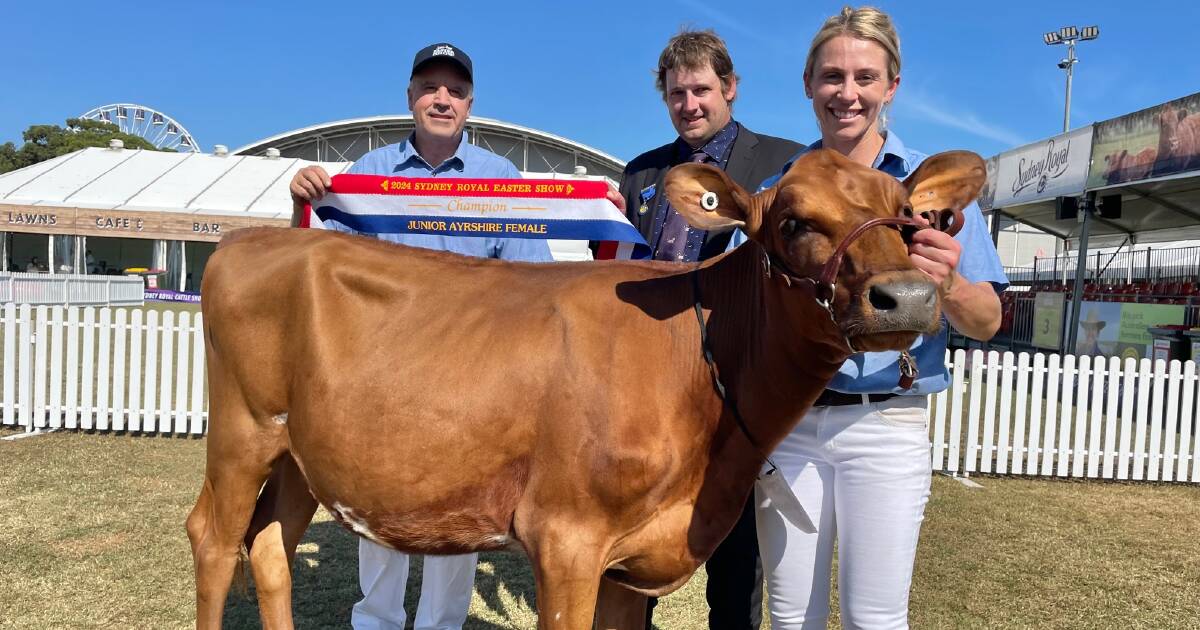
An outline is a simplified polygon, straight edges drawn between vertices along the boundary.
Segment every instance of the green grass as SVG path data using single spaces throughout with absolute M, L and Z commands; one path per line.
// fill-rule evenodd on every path
M 1058 481 L 975 477 L 987 487 L 973 490 L 936 475 L 917 561 L 912 598 L 912 623 L 915 628 L 1191 628 L 1200 613 L 1200 487 L 1180 485 Z M 193 623 L 192 568 L 183 522 L 200 486 L 205 440 L 59 433 L 0 443 L 0 586 L 0 628 L 186 628 Z M 347 627 L 351 605 L 357 599 L 356 540 L 320 511 L 299 551 L 295 574 L 295 609 L 298 628 Z M 467 629 L 534 628 L 534 584 L 523 556 L 483 554 Z M 702 570 L 683 589 L 661 600 L 656 617 L 659 629 L 706 628 Z M 227 606 L 228 628 L 258 627 L 256 607 L 251 599 L 234 593 Z M 420 575 L 418 564 L 410 581 L 408 603 L 412 611 Z

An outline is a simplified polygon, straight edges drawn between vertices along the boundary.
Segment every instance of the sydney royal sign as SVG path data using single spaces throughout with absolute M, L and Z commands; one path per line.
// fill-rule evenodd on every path
M 1001 208 L 1049 199 L 1059 196 L 1075 196 L 1083 192 L 1089 168 L 1093 128 L 1088 126 L 1003 153 L 999 156 L 995 174 L 993 207 Z

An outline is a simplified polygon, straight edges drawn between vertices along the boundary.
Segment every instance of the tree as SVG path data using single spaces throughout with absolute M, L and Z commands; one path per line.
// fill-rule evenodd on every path
M 88 147 L 106 147 L 112 139 L 122 139 L 126 148 L 136 149 L 161 150 L 143 138 L 123 132 L 113 123 L 95 120 L 72 118 L 66 121 L 66 128 L 55 125 L 32 125 L 22 135 L 25 142 L 19 149 L 11 142 L 0 145 L 0 174 L 34 164 Z

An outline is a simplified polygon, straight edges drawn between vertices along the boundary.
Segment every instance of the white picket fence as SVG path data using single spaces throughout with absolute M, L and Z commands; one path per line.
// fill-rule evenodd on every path
M 22 305 L 4 304 L 0 327 L 2 339 L 2 397 L 0 401 L 0 424 L 32 431 L 46 429 L 75 429 L 87 431 L 201 435 L 206 432 L 207 408 L 201 315 L 120 308 L 72 308 Z
M 1200 411 L 1200 379 L 1195 362 L 1105 359 L 1055 355 L 957 351 L 946 355 L 952 378 L 951 388 L 930 398 L 931 468 L 957 474 L 987 473 L 991 474 L 1187 482 L 1200 483 L 1200 437 L 1195 430 Z M 201 315 L 120 308 L 70 308 L 5 304 L 0 322 L 2 389 L 0 423 L 30 431 L 52 428 L 105 432 L 203 435 L 208 421 Z
M 144 302 L 144 283 L 141 277 L 100 275 L 27 273 L 19 272 L 0 272 L 0 303 L 41 305 L 84 306 L 141 306 Z
M 952 388 L 931 397 L 932 469 L 950 472 L 1157 481 L 1200 482 L 1200 443 L 1195 428 L 1200 409 L 1196 363 L 1051 355 L 973 352 L 969 362 L 967 353 L 959 349 L 952 355 Z

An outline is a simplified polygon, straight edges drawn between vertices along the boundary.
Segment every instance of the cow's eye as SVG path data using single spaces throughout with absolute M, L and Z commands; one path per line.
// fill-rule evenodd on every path
M 807 225 L 801 221 L 791 218 L 782 221 L 779 228 L 782 235 L 789 238 L 803 233 L 807 231 Z

